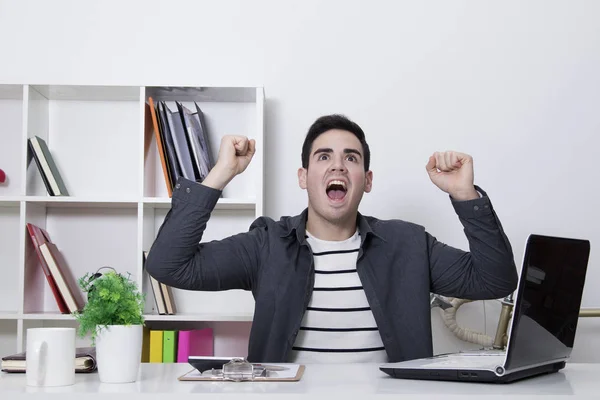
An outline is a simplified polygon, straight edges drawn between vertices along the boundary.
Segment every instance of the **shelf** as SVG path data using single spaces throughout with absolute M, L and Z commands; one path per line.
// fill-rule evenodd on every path
M 133 208 L 137 207 L 138 201 L 134 199 L 91 198 L 67 196 L 0 196 L 0 206 L 19 206 L 20 202 L 22 201 L 55 207 L 71 207 L 80 208 L 93 207 L 124 208 L 129 207 Z M 251 210 L 255 208 L 256 204 L 253 199 L 220 198 L 215 209 L 242 209 Z M 147 206 L 154 208 L 171 208 L 171 198 L 159 198 L 145 197 L 142 202 Z
M 61 314 L 54 312 L 43 312 L 39 313 L 32 313 L 16 314 L 16 318 L 26 320 L 64 320 L 73 321 L 76 319 L 72 315 L 68 314 Z
M 208 102 L 249 102 L 251 103 L 256 101 L 256 87 L 189 87 L 161 86 L 159 87 L 146 87 L 146 95 L 153 98 L 155 102 L 158 101 L 185 101 Z
M 116 101 L 114 100 L 133 101 L 138 100 L 140 95 L 140 86 L 120 86 L 70 85 L 32 85 L 34 89 L 47 99 L 52 100 L 80 100 L 103 101 Z
M 157 83 L 149 86 L 125 84 L 105 85 L 59 82 L 18 83 L 0 82 L 0 144 L 0 167 L 7 173 L 7 182 L 0 185 L 0 259 L 3 275 L 0 281 L 1 325 L 15 332 L 14 344 L 0 343 L 3 351 L 24 352 L 26 326 L 70 326 L 79 324 L 73 315 L 60 313 L 25 225 L 31 223 L 45 229 L 58 248 L 72 281 L 105 265 L 129 273 L 145 295 L 152 296 L 151 288 L 146 282 L 141 252 L 151 248 L 172 205 L 165 179 L 157 140 L 147 98 L 153 96 L 154 102 L 165 101 L 172 111 L 176 111 L 175 100 L 194 111 L 196 101 L 202 112 L 211 152 L 216 157 L 223 136 L 232 132 L 241 132 L 257 141 L 257 154 L 241 178 L 234 179 L 224 188 L 203 234 L 202 241 L 218 240 L 246 231 L 252 222 L 264 214 L 264 92 L 262 87 L 232 86 L 226 82 L 206 87 L 200 81 L 188 86 Z M 158 315 L 151 304 L 145 303 L 145 318 L 151 326 L 200 326 L 205 324 L 252 323 L 253 311 L 250 292 L 242 294 L 243 301 L 235 301 L 240 295 L 232 292 L 210 293 L 181 290 L 174 295 L 179 311 L 176 315 Z M 70 196 L 50 196 L 27 142 L 34 134 L 45 140 Z M 236 332 L 235 339 L 245 340 L 246 331 Z M 204 298 L 209 299 L 210 309 L 205 308 Z
M 76 197 L 68 196 L 26 196 L 21 199 L 29 203 L 32 203 L 55 207 L 82 208 L 95 208 L 99 207 L 112 208 L 136 208 L 138 203 L 135 199 L 95 198 Z
M 11 320 L 18 319 L 19 315 L 20 314 L 16 312 L 6 311 L 0 311 L 0 320 Z
M 255 200 L 251 199 L 242 199 L 224 198 L 220 198 L 215 208 L 217 210 L 254 210 L 256 206 Z M 147 197 L 143 199 L 144 205 L 148 206 L 152 208 L 156 208 L 160 209 L 171 208 L 171 198 L 157 198 Z
M 22 100 L 23 96 L 23 85 L 0 85 L 0 100 Z
M 241 321 L 253 321 L 253 315 L 249 313 L 234 313 L 232 314 L 223 314 L 219 315 L 213 314 L 182 314 L 168 315 L 148 314 L 144 315 L 145 321 L 169 321 L 173 322 L 182 321 L 230 321 L 234 322 Z
M 53 207 L 76 208 L 136 208 L 139 202 L 134 199 L 107 199 L 64 196 L 7 196 L 5 197 L 0 197 L 0 207 L 18 207 L 21 201 L 24 201 L 31 204 L 36 204 Z M 243 199 L 221 198 L 214 209 L 221 210 L 254 210 L 256 206 L 254 199 Z M 171 207 L 171 198 L 155 198 L 147 197 L 143 199 L 143 204 L 152 208 L 167 209 Z
M 144 317 L 146 321 L 189 322 L 199 321 L 203 322 L 218 321 L 245 322 L 253 320 L 253 315 L 249 313 L 234 313 L 232 314 L 224 314 L 220 315 L 210 314 L 181 314 L 169 315 L 145 314 Z M 0 312 L 0 320 L 14 320 L 18 319 L 29 320 L 54 320 L 75 321 L 75 318 L 69 314 L 61 314 L 53 312 L 29 313 L 20 313 L 19 312 Z
M 20 198 L 16 196 L 8 196 L 4 197 L 0 197 L 0 207 L 18 207 L 20 204 L 21 198 Z

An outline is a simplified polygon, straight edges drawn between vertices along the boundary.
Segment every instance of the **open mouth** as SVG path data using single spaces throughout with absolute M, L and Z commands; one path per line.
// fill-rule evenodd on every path
M 327 185 L 326 192 L 329 199 L 337 201 L 343 200 L 347 192 L 346 183 L 342 181 L 338 180 L 333 180 Z

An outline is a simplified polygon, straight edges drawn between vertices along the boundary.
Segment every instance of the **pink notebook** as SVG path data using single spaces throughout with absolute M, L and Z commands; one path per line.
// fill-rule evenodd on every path
M 180 330 L 178 336 L 177 363 L 188 363 L 188 356 L 214 356 L 214 351 L 213 328 L 204 328 L 206 329 L 192 330 Z

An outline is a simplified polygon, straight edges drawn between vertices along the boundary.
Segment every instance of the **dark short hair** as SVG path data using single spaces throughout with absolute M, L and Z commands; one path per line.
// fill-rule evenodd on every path
M 352 121 L 344 115 L 337 114 L 333 114 L 319 117 L 310 127 L 303 143 L 301 156 L 303 168 L 308 168 L 313 142 L 322 134 L 333 129 L 344 130 L 352 133 L 358 138 L 363 148 L 364 165 L 365 171 L 369 171 L 370 159 L 370 150 L 365 138 L 365 134 L 358 124 Z

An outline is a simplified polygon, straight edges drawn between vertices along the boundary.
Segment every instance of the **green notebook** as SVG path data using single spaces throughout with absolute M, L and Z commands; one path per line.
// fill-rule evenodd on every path
M 176 362 L 177 352 L 177 331 L 171 330 L 165 330 L 163 336 L 163 363 L 172 363 Z
M 32 151 L 34 159 L 42 176 L 43 181 L 48 191 L 51 196 L 69 196 L 69 194 L 59 171 L 51 153 L 45 141 L 37 135 L 28 139 L 29 146 Z

